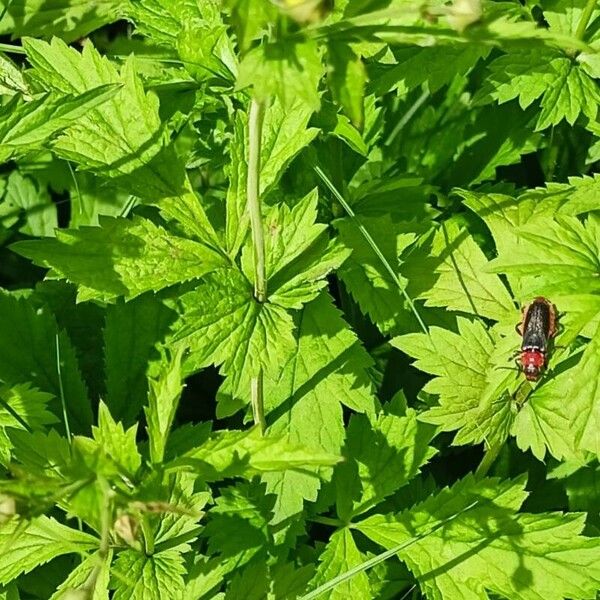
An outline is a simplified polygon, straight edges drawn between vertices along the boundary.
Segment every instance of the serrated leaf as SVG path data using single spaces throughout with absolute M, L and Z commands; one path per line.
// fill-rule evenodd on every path
M 112 550 L 111 549 L 104 561 L 98 553 L 92 554 L 84 560 L 73 570 L 62 584 L 58 587 L 56 592 L 50 598 L 50 600 L 78 600 L 77 596 L 68 596 L 76 590 L 87 592 L 88 579 L 95 568 L 100 567 L 100 571 L 98 577 L 94 580 L 93 592 L 85 600 L 109 600 L 108 589 L 110 571 L 109 567 L 112 559 Z
M 247 401 L 251 378 L 257 377 L 261 368 L 268 375 L 275 376 L 294 350 L 293 323 L 291 316 L 282 308 L 269 302 L 259 303 L 254 299 L 252 289 L 247 279 L 236 269 L 223 269 L 206 278 L 195 290 L 182 296 L 181 301 L 183 308 L 181 317 L 175 327 L 174 342 L 184 345 L 190 350 L 183 367 L 190 372 L 212 364 L 222 365 L 222 372 L 228 376 L 232 396 L 228 403 L 219 407 L 219 414 L 232 413 L 242 408 Z
M 91 110 L 109 101 L 119 92 L 120 86 L 112 84 L 94 87 L 80 93 L 60 94 L 56 93 L 46 94 L 29 102 L 23 102 L 20 96 L 16 96 L 0 109 L 0 142 L 2 146 L 0 157 L 2 162 L 22 156 L 29 151 L 42 148 L 52 137 L 84 117 Z
M 64 394 L 66 410 L 72 432 L 87 432 L 92 422 L 92 414 L 85 385 L 80 374 L 75 352 L 66 334 L 58 329 L 53 316 L 45 309 L 35 310 L 31 304 L 24 300 L 2 293 L 0 297 L 0 379 L 9 384 L 26 383 L 30 382 L 43 392 L 51 393 L 55 399 L 50 405 L 55 415 L 63 415 L 60 399 Z
M 137 428 L 137 424 L 133 426 L 126 431 L 121 422 L 117 423 L 112 417 L 108 408 L 103 402 L 100 402 L 98 416 L 98 426 L 92 428 L 93 437 L 107 455 L 133 477 L 141 465 L 142 460 L 137 448 L 136 440 Z
M 118 19 L 123 13 L 123 4 L 117 0 L 104 0 L 98 4 L 91 4 L 86 0 L 55 0 L 50 4 L 44 0 L 14 0 L 9 3 L 10 9 L 3 21 L 2 32 L 12 31 L 14 37 L 33 35 L 44 37 L 59 36 L 67 42 L 71 42 L 84 37 L 90 32 Z
M 348 260 L 343 264 L 338 273 L 345 286 L 361 308 L 379 328 L 384 334 L 394 332 L 407 322 L 412 322 L 413 318 L 407 308 L 405 299 L 397 285 L 378 256 L 373 250 L 354 221 L 344 218 L 333 222 L 339 233 L 341 243 L 353 252 Z M 369 233 L 390 265 L 400 277 L 398 255 L 415 240 L 416 234 L 393 222 L 390 217 L 360 217 L 360 223 Z
M 204 515 L 202 510 L 210 499 L 210 491 L 198 491 L 197 479 L 194 473 L 179 473 L 171 479 L 168 496 L 164 513 L 160 515 L 153 535 L 158 548 L 176 549 L 181 552 L 188 552 L 191 548 L 190 544 L 199 534 L 198 522 Z
M 184 194 L 186 186 L 184 166 L 166 146 L 167 140 L 158 112 L 158 99 L 152 94 L 146 94 L 135 71 L 133 59 L 127 60 L 120 74 L 107 57 L 102 57 L 91 43 L 85 44 L 81 54 L 55 37 L 50 44 L 26 37 L 22 42 L 34 69 L 30 74 L 42 87 L 62 93 L 80 93 L 103 84 L 121 84 L 122 88 L 116 96 L 98 108 L 90 111 L 73 126 L 68 128 L 54 145 L 54 151 L 62 157 L 75 162 L 84 168 L 106 177 L 120 177 L 123 184 L 137 194 L 152 200 Z
M 246 53 L 240 64 L 236 88 L 243 89 L 252 85 L 254 96 L 260 101 L 265 101 L 271 97 L 277 97 L 285 107 L 290 107 L 299 100 L 310 110 L 317 110 L 320 105 L 318 86 L 324 71 L 318 46 L 314 40 L 295 42 L 290 41 L 271 43 L 264 44 L 250 50 Z
M 96 548 L 99 542 L 96 538 L 86 533 L 75 530 L 59 523 L 53 519 L 43 516 L 32 520 L 28 525 L 16 520 L 3 524 L 0 530 L 0 547 L 2 551 L 2 557 L 0 561 L 0 584 L 6 584 L 22 574 L 26 573 L 58 556 L 73 553 L 79 554 Z
M 208 512 L 208 522 L 203 533 L 208 539 L 208 547 L 211 554 L 219 553 L 223 561 L 233 558 L 238 566 L 246 563 L 256 556 L 266 558 L 269 546 L 269 533 L 267 528 L 270 518 L 274 497 L 266 495 L 264 485 L 250 484 L 244 483 L 221 489 L 221 495 L 215 500 L 215 506 Z
M 428 445 L 434 435 L 434 428 L 418 421 L 416 412 L 410 408 L 404 417 L 384 413 L 371 421 L 364 415 L 353 415 L 347 430 L 347 440 L 344 454 L 348 460 L 356 463 L 358 480 L 345 476 L 343 464 L 340 469 L 341 477 L 337 477 L 338 492 L 343 496 L 350 490 L 355 499 L 352 505 L 350 515 L 340 514 L 340 509 L 348 499 L 342 497 L 338 503 L 338 514 L 343 519 L 362 514 L 405 485 L 419 473 L 419 469 L 435 454 L 435 450 Z M 343 477 L 348 481 L 340 481 Z
M 319 558 L 319 566 L 315 575 L 311 582 L 311 587 L 317 587 L 366 561 L 365 555 L 359 551 L 349 529 L 345 528 L 332 534 L 324 551 Z M 373 598 L 367 574 L 363 571 L 359 571 L 355 576 L 337 585 L 328 596 L 331 600 L 345 600 L 349 598 Z
M 148 397 L 148 378 L 149 372 L 160 358 L 156 347 L 164 338 L 176 315 L 159 300 L 152 295 L 147 294 L 127 302 L 119 302 L 107 308 L 104 332 L 104 348 L 106 379 L 106 393 L 105 400 L 113 415 L 127 425 L 134 423 L 137 416 Z
M 13 61 L 0 53 L 0 94 L 10 96 L 17 94 L 21 94 L 23 99 L 27 100 L 31 99 L 29 88 L 25 80 L 22 72 Z
M 428 334 L 415 333 L 394 338 L 390 343 L 417 360 L 414 364 L 419 369 L 435 376 L 424 387 L 422 391 L 438 395 L 440 405 L 431 407 L 420 415 L 420 419 L 438 426 L 443 431 L 459 430 L 454 440 L 454 444 L 479 443 L 486 440 L 491 446 L 494 442 L 500 443 L 506 439 L 514 417 L 511 411 L 509 399 L 506 395 L 505 374 L 494 369 L 492 354 L 494 350 L 494 337 L 484 327 L 480 321 L 471 321 L 458 317 L 458 334 L 438 327 L 431 327 Z
M 508 248 L 489 264 L 490 272 L 508 273 L 520 280 L 520 291 L 526 298 L 538 295 L 556 296 L 574 294 L 596 294 L 600 289 L 598 278 L 598 261 L 600 238 L 600 221 L 597 216 L 591 214 L 583 224 L 574 217 L 563 216 L 545 220 L 522 226 L 519 230 L 519 235 Z
M 0 210 L 0 221 L 6 228 L 24 216 L 24 222 L 19 229 L 22 233 L 32 236 L 54 236 L 55 229 L 58 225 L 56 206 L 45 188 L 36 185 L 32 179 L 25 177 L 18 171 L 13 171 L 8 177 L 5 195 Z
M 238 431 L 232 430 L 213 433 L 207 442 L 198 448 L 187 452 L 169 465 L 169 469 L 187 469 L 197 473 L 204 481 L 212 481 L 229 477 L 243 477 L 250 478 L 255 475 L 275 471 L 293 470 L 306 473 L 313 479 L 319 478 L 316 472 L 320 466 L 331 466 L 339 462 L 340 458 L 334 454 L 315 447 L 301 445 L 290 436 L 276 435 L 263 436 L 254 428 L 248 431 Z
M 261 129 L 260 192 L 261 196 L 267 195 L 274 187 L 293 158 L 312 141 L 319 131 L 315 128 L 306 128 L 313 110 L 297 99 L 291 100 L 289 108 L 276 98 L 266 111 Z M 227 215 L 226 226 L 226 246 L 232 256 L 236 256 L 248 232 L 249 222 L 247 211 L 247 162 L 248 148 L 247 117 L 245 113 L 237 111 L 234 126 L 234 135 L 230 143 L 231 162 L 229 169 L 230 176 L 226 204 Z
M 435 273 L 439 276 L 432 287 L 419 296 L 426 299 L 426 305 L 447 308 L 499 321 L 503 320 L 514 311 L 514 305 L 511 297 L 500 278 L 484 272 L 488 262 L 483 252 L 466 230 L 462 229 L 454 221 L 445 221 L 433 238 L 432 255 L 436 261 Z
M 423 591 L 428 598 L 487 599 L 493 594 L 508 598 L 531 600 L 542 598 L 553 600 L 593 598 L 600 585 L 600 541 L 596 538 L 588 538 L 581 535 L 585 522 L 584 514 L 570 513 L 514 514 L 527 495 L 523 492 L 523 483 L 501 482 L 496 479 L 475 480 L 470 475 L 449 489 L 445 489 L 424 502 L 398 515 L 375 515 L 355 526 L 368 537 L 388 549 L 407 541 L 407 547 L 397 553 L 416 576 Z
M 326 283 L 325 277 L 334 268 L 341 264 L 349 252 L 329 241 L 326 224 L 316 223 L 318 197 L 316 189 L 310 192 L 290 209 L 284 204 L 273 207 L 265 212 L 264 219 L 267 287 L 270 301 L 278 305 L 299 309 L 305 303 L 315 298 Z M 242 250 L 242 268 L 249 281 L 253 282 L 254 275 L 253 260 L 253 247 L 251 241 L 247 241 Z
M 122 218 L 100 217 L 100 227 L 84 227 L 74 230 L 59 230 L 55 239 L 18 242 L 11 248 L 42 266 L 53 269 L 54 273 L 80 286 L 78 300 L 98 299 L 111 300 L 119 296 L 133 298 L 147 291 L 159 289 L 194 278 L 200 277 L 227 263 L 221 255 L 201 243 L 169 234 L 166 230 L 146 219 L 137 217 L 132 220 Z
M 371 384 L 367 371 L 373 361 L 360 344 L 356 336 L 348 327 L 326 293 L 322 293 L 319 297 L 305 306 L 298 318 L 297 346 L 294 353 L 277 381 L 265 381 L 265 399 L 269 431 L 273 433 L 285 433 L 295 442 L 334 453 L 339 452 L 343 444 L 344 434 L 342 404 L 356 411 L 374 414 L 376 403 L 371 391 Z M 268 491 L 278 494 L 272 522 L 276 523 L 302 511 L 304 499 L 315 501 L 320 484 L 316 478 L 296 472 L 265 476 Z
M 278 12 L 277 7 L 264 2 L 261 0 L 228 0 L 228 4 L 231 6 L 232 20 L 237 30 L 238 40 L 242 51 L 246 51 L 250 46 L 252 41 L 259 38 L 262 33 L 267 29 L 268 25 L 276 19 Z
M 25 429 L 25 425 L 32 430 L 42 429 L 45 425 L 56 423 L 58 419 L 47 409 L 48 404 L 54 395 L 37 390 L 28 383 L 11 386 L 4 385 L 0 386 L 0 427 L 4 428 L 9 427 L 19 429 Z
M 328 46 L 328 57 L 332 68 L 329 74 L 329 82 L 334 99 L 339 103 L 354 126 L 361 130 L 364 123 L 364 104 L 365 86 L 367 79 L 366 69 L 360 57 L 355 54 L 349 45 L 334 43 Z
M 184 385 L 183 381 L 182 366 L 183 347 L 173 353 L 169 358 L 165 357 L 161 362 L 157 375 L 149 380 L 148 405 L 145 409 L 151 461 L 157 464 L 163 461 L 167 441 Z
M 454 46 L 450 45 L 426 47 L 413 46 L 394 48 L 393 52 L 395 61 L 386 64 L 380 63 L 374 65 L 370 86 L 376 94 L 380 95 L 396 89 L 401 96 L 405 94 L 427 81 L 429 90 L 433 93 L 452 80 L 455 76 L 467 73 L 479 60 L 487 55 L 489 50 L 481 46 L 460 44 Z
M 489 75 L 484 86 L 480 91 L 480 99 L 487 95 L 501 103 L 517 98 L 523 110 L 540 97 L 541 111 L 535 128 L 539 131 L 559 123 L 564 119 L 572 126 L 581 114 L 595 121 L 600 95 L 596 83 L 580 66 L 562 53 L 554 53 L 543 50 L 529 49 L 504 55 L 494 60 L 489 67 Z
M 166 550 L 147 556 L 133 550 L 127 550 L 120 553 L 113 566 L 114 577 L 111 582 L 111 588 L 115 590 L 113 596 L 114 600 L 162 600 L 167 597 L 173 600 L 182 600 L 184 587 L 183 573 L 185 573 L 184 560 L 181 554 L 176 550 Z
M 139 33 L 148 37 L 157 44 L 173 47 L 186 19 L 201 16 L 197 2 L 193 0 L 182 0 L 175 2 L 168 0 L 138 0 L 129 7 L 131 16 Z M 206 2 L 205 5 L 209 6 L 211 2 Z

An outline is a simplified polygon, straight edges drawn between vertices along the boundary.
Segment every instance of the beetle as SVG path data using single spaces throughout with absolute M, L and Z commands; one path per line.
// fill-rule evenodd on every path
M 558 331 L 557 308 L 547 299 L 541 296 L 536 298 L 526 306 L 522 308 L 522 321 L 516 325 L 516 330 L 522 337 L 520 356 L 520 367 L 528 381 L 537 381 L 547 364 L 549 343 Z

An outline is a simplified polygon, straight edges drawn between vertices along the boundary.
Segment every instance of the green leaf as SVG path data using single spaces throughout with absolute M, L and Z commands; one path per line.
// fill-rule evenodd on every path
M 423 591 L 429 598 L 486 599 L 492 594 L 508 598 L 557 600 L 593 598 L 600 585 L 600 539 L 581 536 L 586 516 L 578 513 L 514 514 L 527 495 L 523 490 L 523 483 L 501 482 L 496 479 L 475 480 L 471 475 L 445 490 L 398 515 L 373 515 L 355 527 L 368 537 L 388 549 L 407 541 L 406 548 L 399 551 L 398 555 L 416 576 Z
M 104 335 L 106 381 L 106 395 L 105 400 L 112 414 L 127 425 L 133 424 L 141 409 L 145 405 L 148 398 L 148 373 L 158 362 L 160 357 L 156 347 L 164 338 L 175 316 L 174 312 L 167 308 L 165 304 L 149 293 L 128 302 L 119 301 L 107 308 Z
M 333 43 L 328 46 L 328 57 L 332 68 L 329 74 L 329 82 L 334 99 L 339 103 L 354 126 L 361 130 L 364 123 L 364 99 L 367 76 L 366 70 L 361 58 L 354 53 L 348 44 Z
M 53 413 L 62 417 L 63 413 L 60 398 L 64 396 L 66 411 L 72 432 L 88 432 L 92 421 L 92 414 L 85 385 L 82 380 L 75 353 L 66 334 L 59 331 L 53 316 L 45 309 L 35 310 L 31 304 L 2 292 L 0 296 L 0 379 L 8 384 L 31 383 L 41 391 L 53 394 L 55 398 L 51 405 Z
M 198 522 L 204 515 L 202 510 L 210 499 L 211 495 L 209 491 L 198 491 L 197 479 L 194 473 L 179 473 L 171 479 L 165 514 L 160 515 L 153 533 L 157 549 L 176 549 L 184 553 L 191 549 L 190 543 L 197 538 L 199 533 Z
M 267 29 L 269 24 L 275 20 L 278 14 L 277 7 L 261 0 L 227 0 L 227 4 L 231 7 L 232 20 L 236 28 L 238 41 L 241 50 L 246 51 L 250 46 L 253 40 L 258 39 Z
M 271 97 L 277 97 L 285 107 L 290 107 L 299 100 L 309 109 L 316 110 L 321 106 L 318 90 L 319 83 L 324 71 L 319 48 L 315 41 L 293 42 L 289 40 L 284 42 L 270 43 L 261 45 L 248 51 L 241 62 L 237 82 L 237 89 L 242 89 L 253 85 L 254 96 L 260 101 L 265 101 Z
M 255 475 L 273 471 L 293 470 L 305 473 L 314 479 L 318 478 L 316 472 L 320 466 L 331 466 L 339 462 L 339 457 L 332 453 L 299 444 L 291 437 L 279 435 L 262 436 L 257 427 L 247 431 L 223 431 L 213 433 L 208 441 L 198 448 L 188 452 L 168 465 L 169 469 L 189 468 L 205 481 L 212 481 L 230 477 L 242 477 L 251 478 Z
M 79 301 L 94 299 L 111 300 L 119 296 L 133 298 L 147 291 L 155 290 L 202 276 L 218 267 L 226 264 L 224 258 L 215 251 L 200 243 L 170 234 L 164 229 L 148 220 L 138 217 L 131 220 L 122 218 L 100 217 L 100 226 L 58 231 L 56 239 L 26 241 L 14 243 L 12 248 L 40 265 L 52 269 L 55 274 L 79 286 Z
M 208 522 L 202 535 L 208 537 L 208 547 L 211 554 L 219 553 L 223 561 L 234 558 L 236 565 L 240 566 L 250 561 L 253 557 L 258 556 L 265 561 L 270 543 L 267 526 L 271 516 L 271 509 L 274 498 L 265 495 L 264 485 L 242 483 L 235 486 L 220 489 L 221 495 L 216 499 L 215 506 L 208 512 Z
M 348 327 L 326 293 L 322 293 L 318 298 L 306 305 L 298 319 L 297 345 L 292 357 L 285 366 L 277 381 L 265 381 L 265 406 L 269 431 L 275 434 L 287 433 L 292 441 L 333 453 L 339 453 L 344 441 L 343 405 L 356 411 L 374 414 L 376 407 L 367 370 L 372 366 L 372 360 L 355 335 Z M 277 523 L 291 516 L 302 512 L 304 499 L 315 501 L 320 485 L 319 479 L 297 472 L 264 476 L 269 492 L 277 494 L 273 523 Z M 331 470 L 324 473 L 330 478 Z
M 0 140 L 2 147 L 0 154 L 0 161 L 5 162 L 10 159 L 19 157 L 32 150 L 40 149 L 54 136 L 76 122 L 85 118 L 89 111 L 111 100 L 120 90 L 120 85 L 98 85 L 78 93 L 79 90 L 61 94 L 56 93 L 46 94 L 29 102 L 23 102 L 19 95 L 0 108 Z
M 202 82 L 217 77 L 233 83 L 237 72 L 237 58 L 234 52 L 233 44 L 229 36 L 227 27 L 220 18 L 212 22 L 202 19 L 192 18 L 183 22 L 182 29 L 177 38 L 177 50 L 187 70 L 197 81 Z
M 418 421 L 416 412 L 410 408 L 405 415 L 401 417 L 391 414 L 381 415 L 371 423 L 365 415 L 353 415 L 348 428 L 345 454 L 348 460 L 356 463 L 358 480 L 343 470 L 345 465 L 340 468 L 341 477 L 336 480 L 341 500 L 338 504 L 338 514 L 343 519 L 362 514 L 405 485 L 419 473 L 421 467 L 437 452 L 428 445 L 434 433 L 434 428 Z M 340 514 L 340 507 L 347 502 L 346 490 L 352 490 L 352 494 L 355 498 L 350 515 Z
M 95 568 L 100 567 L 100 572 L 95 582 L 92 595 L 85 600 L 109 600 L 108 589 L 110 571 L 109 567 L 112 559 L 112 551 L 109 551 L 109 556 L 103 561 L 98 552 L 91 555 L 84 560 L 71 572 L 67 578 L 58 588 L 55 594 L 50 597 L 50 600 L 78 600 L 76 596 L 72 598 L 68 595 L 76 591 L 87 591 L 88 578 Z
M 599 270 L 598 261 L 600 237 L 600 219 L 595 215 L 590 215 L 583 224 L 574 217 L 562 216 L 520 226 L 518 241 L 515 237 L 513 244 L 489 264 L 490 271 L 508 273 L 520 280 L 519 289 L 524 299 L 537 295 L 545 295 L 549 297 L 573 294 L 595 294 L 600 291 Z
M 586 3 L 584 0 L 551 0 L 543 5 L 543 16 L 552 30 L 567 34 L 576 34 Z M 598 16 L 598 11 L 596 8 L 592 13 L 591 17 L 592 21 Z
M 24 99 L 30 100 L 30 91 L 22 72 L 13 61 L 0 53 L 0 94 L 10 96 L 17 94 L 21 94 Z
M 86 37 L 89 33 L 120 18 L 123 13 L 123 4 L 117 0 L 104 0 L 99 4 L 91 4 L 86 0 L 55 0 L 51 4 L 43 0 L 13 0 L 4 4 L 9 6 L 2 28 L 2 32 L 11 31 L 14 37 L 19 38 L 28 35 L 34 35 L 42 37 L 59 36 L 67 42 Z
M 163 461 L 167 441 L 183 388 L 182 364 L 183 348 L 175 351 L 169 359 L 165 357 L 160 364 L 160 369 L 157 375 L 149 380 L 148 405 L 145 409 L 151 461 L 157 464 Z
M 13 171 L 8 178 L 4 200 L 0 208 L 0 212 L 6 215 L 2 220 L 2 226 L 13 225 L 12 221 L 17 222 L 22 215 L 25 221 L 19 229 L 24 234 L 34 236 L 54 236 L 55 230 L 58 226 L 56 206 L 47 192 L 43 187 L 36 186 L 32 179 L 22 176 L 19 171 Z
M 209 276 L 193 291 L 183 295 L 180 300 L 183 308 L 181 317 L 176 326 L 174 340 L 190 350 L 184 364 L 185 371 L 194 371 L 211 364 L 222 365 L 222 371 L 228 378 L 231 397 L 227 403 L 219 406 L 218 411 L 220 415 L 232 414 L 244 406 L 248 399 L 251 379 L 262 369 L 266 376 L 276 375 L 294 351 L 293 322 L 291 317 L 284 309 L 269 302 L 260 304 L 254 299 L 251 285 L 237 269 L 223 269 Z
M 439 276 L 432 287 L 420 295 L 428 306 L 445 307 L 449 309 L 464 312 L 499 321 L 504 319 L 514 312 L 514 305 L 510 295 L 499 277 L 485 272 L 488 261 L 480 248 L 466 230 L 460 228 L 453 220 L 442 223 L 433 240 L 432 253 L 436 263 L 435 273 Z
M 525 109 L 540 97 L 541 111 L 535 128 L 539 131 L 565 120 L 572 126 L 582 113 L 591 120 L 595 120 L 600 99 L 600 93 L 594 80 L 575 62 L 563 54 L 534 49 L 522 50 L 501 56 L 490 64 L 486 82 L 479 92 L 479 99 L 491 98 L 501 103 L 517 98 L 522 108 Z
M 600 457 L 600 390 L 596 374 L 600 372 L 600 332 L 597 332 L 586 348 L 577 366 L 569 370 L 565 374 L 569 400 L 568 415 L 570 419 L 570 424 L 574 431 L 576 448 L 593 453 Z
M 313 140 L 319 131 L 315 128 L 306 128 L 313 110 L 297 99 L 293 99 L 289 107 L 285 106 L 276 98 L 266 111 L 262 127 L 261 150 L 260 195 L 265 196 L 273 189 L 293 158 Z M 234 125 L 234 136 L 230 143 L 231 162 L 229 169 L 229 185 L 226 202 L 227 217 L 226 224 L 226 245 L 231 256 L 236 256 L 248 232 L 249 222 L 246 203 L 248 141 L 247 136 L 247 116 L 243 111 L 237 111 Z
M 9 427 L 19 429 L 26 429 L 25 425 L 32 430 L 41 429 L 46 425 L 57 422 L 57 418 L 47 410 L 48 404 L 53 397 L 52 395 L 35 389 L 28 383 L 11 386 L 4 385 L 0 386 L 0 427 L 4 428 Z
M 264 214 L 266 269 L 270 301 L 283 307 L 301 308 L 303 304 L 315 298 L 321 289 L 326 286 L 325 276 L 345 259 L 349 252 L 329 243 L 326 224 L 316 223 L 318 196 L 316 189 L 296 203 L 291 210 L 284 204 L 273 207 Z M 242 250 L 242 268 L 249 281 L 253 282 L 253 246 L 249 239 Z
M 366 560 L 365 555 L 359 551 L 349 529 L 345 528 L 332 534 L 324 551 L 319 558 L 319 567 L 311 583 L 311 587 L 316 587 L 359 565 Z M 373 598 L 368 576 L 364 571 L 360 571 L 357 575 L 337 585 L 327 597 L 332 600 L 345 600 L 349 598 Z
M 54 144 L 54 151 L 61 156 L 106 177 L 125 177 L 125 182 L 136 194 L 150 198 L 176 196 L 185 190 L 185 174 L 183 164 L 165 149 L 167 138 L 158 113 L 158 100 L 153 94 L 144 92 L 132 58 L 126 62 L 120 74 L 112 63 L 98 53 L 91 43 L 85 45 L 81 54 L 55 37 L 50 44 L 27 37 L 23 43 L 34 69 L 29 75 L 43 87 L 61 93 L 82 93 L 101 84 L 121 84 L 122 88 L 111 100 L 92 110 L 65 131 Z
M 429 335 L 417 333 L 397 337 L 390 341 L 393 345 L 417 360 L 413 363 L 418 369 L 435 376 L 423 387 L 423 392 L 437 395 L 439 405 L 431 407 L 421 415 L 420 419 L 436 425 L 443 431 L 459 430 L 454 440 L 454 444 L 480 443 L 485 440 L 489 445 L 503 442 L 508 435 L 514 417 L 506 389 L 506 372 L 495 370 L 492 355 L 494 351 L 494 336 L 484 328 L 480 321 L 471 321 L 458 317 L 458 333 L 436 327 L 430 327 Z M 514 380 L 514 373 L 507 376 Z M 519 345 L 516 338 L 514 345 Z
M 342 244 L 352 251 L 352 255 L 339 269 L 338 274 L 348 291 L 357 302 L 362 310 L 378 327 L 382 333 L 388 334 L 400 330 L 407 322 L 412 323 L 414 318 L 401 291 L 381 260 L 373 250 L 352 218 L 336 219 L 334 225 L 338 231 Z M 369 233 L 392 268 L 395 269 L 400 281 L 406 283 L 398 272 L 399 261 L 397 256 L 415 241 L 416 234 L 402 224 L 394 223 L 389 216 L 373 217 L 360 216 L 360 222 Z
M 598 512 L 597 508 L 600 501 L 600 467 L 592 465 L 581 468 L 564 480 L 564 484 L 569 501 L 569 506 L 570 510 L 585 511 L 595 515 L 597 523 Z
M 167 597 L 173 600 L 182 600 L 184 587 L 183 573 L 185 573 L 184 560 L 180 553 L 176 550 L 167 550 L 147 556 L 130 549 L 120 553 L 113 567 L 113 579 L 110 587 L 115 590 L 113 600 L 162 600 Z
M 98 427 L 92 427 L 93 437 L 105 453 L 121 467 L 133 477 L 140 467 L 142 461 L 136 445 L 137 424 L 125 431 L 122 423 L 118 423 L 113 419 L 107 406 L 100 401 L 98 417 Z
M 373 67 L 370 86 L 377 95 L 382 95 L 387 92 L 397 90 L 399 94 L 403 95 L 426 82 L 431 93 L 435 92 L 448 83 L 457 75 L 463 75 L 473 68 L 478 61 L 489 53 L 489 49 L 475 45 L 462 44 L 453 46 L 449 45 L 428 47 L 410 46 L 393 48 L 393 54 L 396 61 L 387 63 L 377 62 Z
M 96 548 L 99 542 L 96 538 L 86 533 L 75 530 L 59 523 L 53 519 L 43 516 L 32 520 L 29 524 L 13 520 L 3 525 L 0 529 L 0 548 L 2 548 L 2 557 L 0 561 L 0 584 L 6 584 L 22 574 L 26 573 L 58 556 L 74 553 L 80 554 Z
M 169 0 L 138 0 L 127 7 L 139 33 L 150 38 L 153 42 L 173 48 L 186 20 L 190 18 L 201 16 L 198 4 L 193 0 L 183 0 L 176 2 Z M 212 0 L 202 3 L 206 6 L 212 5 Z

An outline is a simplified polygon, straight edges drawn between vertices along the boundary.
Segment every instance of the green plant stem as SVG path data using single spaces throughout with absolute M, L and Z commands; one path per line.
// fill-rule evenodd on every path
M 382 264 L 405 299 L 411 310 L 415 316 L 421 328 L 425 334 L 429 335 L 429 332 L 416 307 L 406 291 L 405 286 L 402 285 L 396 273 L 387 260 L 368 231 L 362 224 L 353 210 L 327 176 L 318 165 L 313 168 L 317 174 L 329 189 L 355 224 Z
M 474 476 L 478 479 L 485 477 L 498 456 L 502 448 L 502 444 L 495 444 L 487 449 L 481 462 L 477 468 Z
M 587 0 L 586 4 L 580 18 L 575 35 L 578 40 L 583 40 L 588 25 L 594 10 L 596 6 L 596 0 Z
M 70 444 L 72 440 L 72 436 L 70 428 L 63 385 L 61 364 L 60 343 L 59 335 L 57 333 L 55 337 L 56 347 L 56 357 L 57 373 L 59 386 L 59 390 L 64 422 L 66 434 Z
M 10 53 L 16 54 L 20 54 L 24 55 L 26 53 L 23 47 L 21 46 L 10 44 L 4 43 L 0 43 L 0 51 Z
M 248 127 L 249 141 L 247 188 L 247 207 L 249 215 L 253 242 L 254 256 L 255 294 L 256 300 L 262 303 L 266 301 L 267 293 L 264 232 L 261 209 L 260 194 L 260 159 L 263 117 L 264 113 L 264 104 L 254 99 L 250 103 Z
M 261 367 L 257 376 L 251 379 L 251 399 L 254 423 L 259 426 L 261 433 L 263 436 L 266 430 L 266 423 L 264 411 L 263 382 L 263 372 Z
M 250 221 L 254 254 L 254 292 L 256 300 L 262 304 L 267 300 L 267 288 L 264 233 L 260 197 L 260 161 L 263 119 L 264 115 L 264 103 L 252 98 L 250 105 L 248 124 L 248 136 L 249 142 L 247 188 L 247 205 Z M 267 428 L 264 413 L 263 384 L 263 373 L 261 369 L 256 377 L 251 379 L 251 400 L 254 422 L 263 434 Z

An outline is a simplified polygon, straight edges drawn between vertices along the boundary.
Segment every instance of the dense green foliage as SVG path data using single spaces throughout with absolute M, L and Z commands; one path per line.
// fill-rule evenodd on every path
M 594 599 L 600 589 L 600 181 L 600 11 L 593 0 L 228 0 L 0 0 L 0 362 L 0 600 L 251 600 L 336 599 L 529 600 Z M 559 310 L 559 332 L 543 377 L 530 383 L 514 365 L 521 308 L 537 296 L 549 297 Z

